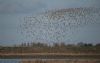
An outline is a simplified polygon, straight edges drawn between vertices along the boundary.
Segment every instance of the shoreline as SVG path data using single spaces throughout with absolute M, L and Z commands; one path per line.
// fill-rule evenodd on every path
M 0 55 L 75 55 L 73 56 L 82 55 L 100 55 L 100 54 L 96 53 L 98 54 L 94 53 L 86 53 L 88 54 L 84 53 L 0 53 Z

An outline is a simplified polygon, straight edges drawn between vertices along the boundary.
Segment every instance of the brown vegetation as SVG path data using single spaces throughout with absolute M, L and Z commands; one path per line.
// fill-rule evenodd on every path
M 100 63 L 100 60 L 32 60 L 26 61 L 28 60 L 22 60 L 21 63 Z

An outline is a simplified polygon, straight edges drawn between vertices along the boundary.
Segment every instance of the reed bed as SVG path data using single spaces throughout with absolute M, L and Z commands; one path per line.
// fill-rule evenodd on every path
M 81 60 L 75 59 L 77 60 L 23 60 L 19 63 L 100 63 L 100 60 Z

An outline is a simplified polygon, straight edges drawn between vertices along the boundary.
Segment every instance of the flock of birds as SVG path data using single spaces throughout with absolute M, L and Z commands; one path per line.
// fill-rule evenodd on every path
M 24 20 L 24 22 L 20 25 L 21 29 L 21 33 L 27 36 L 25 37 L 27 38 L 31 38 L 33 42 L 34 41 L 42 41 L 47 42 L 45 41 L 49 42 L 47 41 L 53 42 L 57 41 L 62 42 L 64 40 L 69 40 L 69 39 L 65 37 L 70 37 L 70 35 L 73 35 L 74 31 L 77 30 L 79 29 L 77 28 L 81 28 L 88 25 L 95 24 L 100 24 L 100 9 L 98 8 L 70 8 L 68 9 L 63 9 L 51 11 L 46 12 L 39 15 L 25 17 Z

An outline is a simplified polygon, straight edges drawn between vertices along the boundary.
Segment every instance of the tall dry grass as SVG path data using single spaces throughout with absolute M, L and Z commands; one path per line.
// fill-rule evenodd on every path
M 19 63 L 100 63 L 100 60 L 23 60 Z

